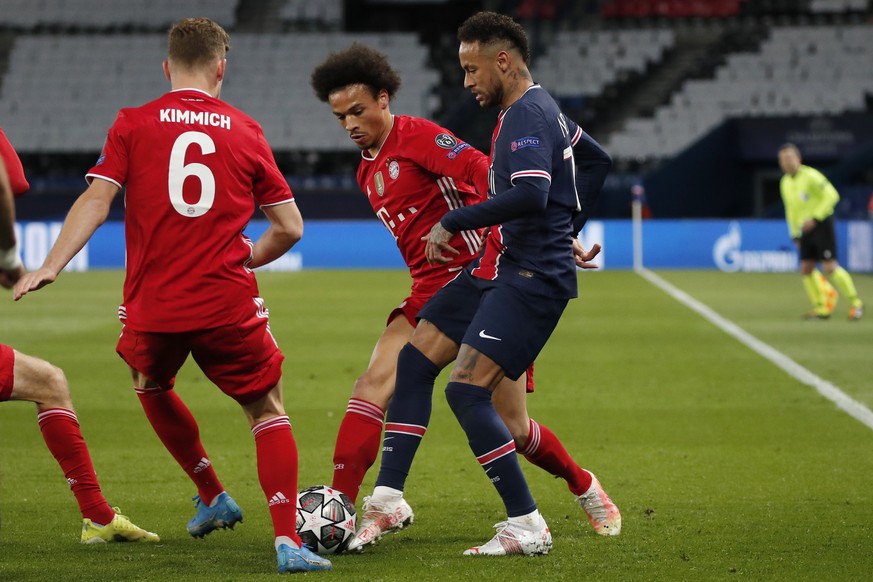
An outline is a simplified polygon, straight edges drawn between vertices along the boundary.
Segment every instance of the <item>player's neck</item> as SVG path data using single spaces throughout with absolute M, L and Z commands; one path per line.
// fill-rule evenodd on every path
M 218 98 L 220 87 L 220 83 L 212 83 L 198 75 L 177 74 L 172 77 L 171 86 L 173 91 L 184 89 L 197 89 L 205 92 L 213 97 Z
M 391 132 L 393 128 L 394 120 L 394 116 L 390 114 L 390 119 L 389 123 L 385 132 L 381 137 L 377 145 L 372 148 L 368 148 L 368 152 L 373 160 L 378 156 L 381 149 Z
M 505 110 L 525 94 L 530 87 L 534 85 L 531 75 L 526 67 L 521 67 L 516 70 L 509 72 L 505 87 L 504 97 L 501 103 L 501 109 Z

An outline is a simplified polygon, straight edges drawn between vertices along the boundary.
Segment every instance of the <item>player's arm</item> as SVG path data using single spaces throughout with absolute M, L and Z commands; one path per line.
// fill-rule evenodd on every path
M 9 141 L 1 127 L 0 130 L 0 157 L 5 164 L 5 169 L 8 181 L 12 191 L 13 195 L 20 195 L 27 191 L 29 187 L 20 158 Z
M 39 289 L 55 281 L 58 275 L 69 262 L 85 245 L 100 225 L 104 223 L 108 216 L 112 200 L 120 188 L 117 184 L 97 177 L 72 206 L 64 222 L 58 237 L 40 268 L 23 276 L 15 285 L 14 299 L 18 300 L 29 292 Z
M 301 239 L 303 234 L 303 219 L 295 201 L 273 205 L 261 206 L 262 210 L 271 224 L 261 237 L 255 242 L 252 252 L 252 259 L 249 264 L 252 269 L 269 263 L 283 255 Z
M 606 178 L 612 166 L 612 159 L 602 146 L 573 122 L 568 119 L 571 129 L 575 126 L 575 132 L 572 139 L 574 157 L 576 162 L 577 170 L 576 186 L 580 197 L 581 211 L 573 218 L 573 228 L 574 238 L 581 231 L 591 214 L 599 196 Z
M 20 279 L 24 272 L 16 242 L 14 227 L 15 219 L 13 192 L 3 157 L 0 155 L 0 286 L 9 289 Z
M 784 179 L 780 181 L 780 195 L 782 199 L 785 211 L 786 222 L 791 238 L 796 242 L 799 240 L 800 234 L 799 222 L 797 214 L 798 210 L 787 190 L 788 187 Z
M 819 195 L 811 213 L 813 219 L 820 222 L 832 215 L 836 206 L 839 201 L 839 195 L 836 189 L 825 176 L 816 170 L 812 176 L 812 180 L 816 187 Z
M 455 255 L 459 252 L 447 243 L 460 230 L 471 230 L 499 224 L 543 210 L 547 206 L 550 182 L 547 178 L 527 176 L 513 179 L 513 186 L 504 192 L 484 202 L 454 209 L 445 214 L 441 220 L 433 226 L 426 239 L 425 256 L 430 263 L 447 263 L 452 259 L 443 255 L 443 251 Z

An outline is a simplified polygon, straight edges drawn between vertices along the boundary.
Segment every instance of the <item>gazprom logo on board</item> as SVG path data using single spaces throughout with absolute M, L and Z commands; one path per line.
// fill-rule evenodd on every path
M 715 264 L 721 271 L 730 272 L 784 272 L 796 270 L 798 265 L 797 255 L 794 251 L 775 250 L 742 250 L 742 231 L 739 223 L 734 221 L 729 224 L 728 232 L 717 239 L 713 247 L 713 259 Z

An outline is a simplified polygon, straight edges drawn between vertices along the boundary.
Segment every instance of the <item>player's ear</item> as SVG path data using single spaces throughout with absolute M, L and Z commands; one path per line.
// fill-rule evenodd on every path
M 384 89 L 380 89 L 378 96 L 378 103 L 381 109 L 385 109 L 389 106 L 390 102 L 390 98 L 388 92 Z
M 169 61 L 168 59 L 164 59 L 162 65 L 163 70 L 166 78 L 171 82 L 171 78 L 169 66 Z
M 220 59 L 218 64 L 217 75 L 217 80 L 222 81 L 225 74 L 227 61 L 225 57 L 225 59 Z
M 508 71 L 511 65 L 511 59 L 509 54 L 505 51 L 499 51 L 497 55 L 497 64 L 500 70 L 500 71 L 504 73 Z

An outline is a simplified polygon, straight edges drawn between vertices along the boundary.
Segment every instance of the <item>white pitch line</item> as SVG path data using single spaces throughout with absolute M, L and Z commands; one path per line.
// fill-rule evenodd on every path
M 873 430 L 873 412 L 861 402 L 856 401 L 833 384 L 823 379 L 774 348 L 753 336 L 732 322 L 726 319 L 704 304 L 669 283 L 648 269 L 643 268 L 637 271 L 641 276 L 708 320 L 719 328 L 780 368 L 799 381 L 811 387 L 842 410 Z

